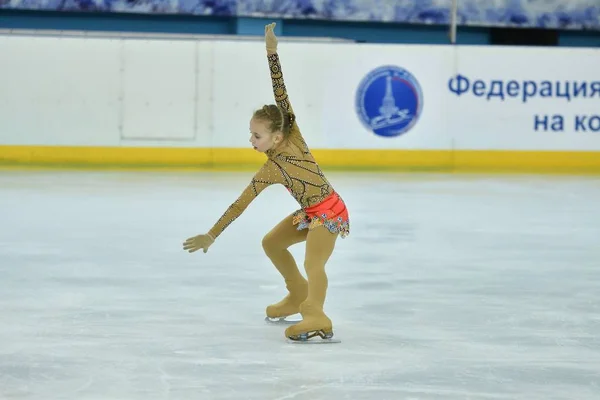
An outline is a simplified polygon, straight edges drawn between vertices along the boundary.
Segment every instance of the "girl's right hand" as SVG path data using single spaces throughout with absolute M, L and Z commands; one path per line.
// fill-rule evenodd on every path
M 265 39 L 266 49 L 269 54 L 272 54 L 277 52 L 277 46 L 278 42 L 274 32 L 273 30 L 276 25 L 276 23 L 272 23 L 265 26 Z
M 202 248 L 204 253 L 208 252 L 208 248 L 214 243 L 214 238 L 209 234 L 204 234 L 202 235 L 198 235 L 187 239 L 183 244 L 183 249 L 191 253 L 192 253 Z

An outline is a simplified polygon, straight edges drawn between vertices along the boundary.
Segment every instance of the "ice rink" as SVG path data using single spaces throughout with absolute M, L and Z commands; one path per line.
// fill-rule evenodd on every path
M 328 265 L 329 287 L 326 310 L 342 343 L 322 345 L 287 344 L 283 334 L 285 327 L 265 324 L 264 308 L 286 295 L 283 281 L 262 251 L 261 238 L 275 224 L 298 206 L 283 187 L 268 187 L 206 253 L 184 253 L 181 245 L 187 237 L 206 232 L 250 181 L 252 171 L 234 173 L 130 171 L 0 170 L 0 400 L 143 400 L 164 399 L 233 400 L 430 400 L 535 399 L 596 400 L 600 398 L 600 177 L 381 173 L 328 173 L 329 179 L 350 207 L 351 235 L 340 241 Z M 291 248 L 302 266 L 303 245 Z

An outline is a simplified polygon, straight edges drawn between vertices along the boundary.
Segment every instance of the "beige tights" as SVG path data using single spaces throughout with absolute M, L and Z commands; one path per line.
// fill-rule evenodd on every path
M 306 230 L 298 231 L 292 223 L 293 216 L 289 215 L 277 225 L 263 238 L 262 245 L 266 254 L 277 269 L 284 279 L 289 293 L 283 300 L 278 303 L 268 306 L 266 310 L 267 316 L 272 318 L 283 317 L 298 313 L 300 304 L 306 299 L 308 292 L 308 285 L 306 280 L 301 274 L 292 255 L 288 249 L 291 246 L 306 240 L 307 234 Z
M 289 293 L 281 302 L 267 307 L 267 315 L 272 318 L 288 316 L 300 312 L 303 317 L 303 321 L 286 329 L 286 336 L 296 335 L 300 333 L 316 330 L 332 331 L 332 323 L 323 311 L 328 284 L 328 280 L 325 270 L 325 266 L 333 251 L 338 235 L 330 232 L 322 226 L 307 230 L 298 231 L 292 223 L 292 214 L 283 220 L 270 232 L 263 238 L 263 247 L 267 255 L 283 277 Z M 295 261 L 288 249 L 291 245 L 302 242 L 306 241 L 305 259 L 304 266 L 308 280 L 308 283 L 300 273 Z

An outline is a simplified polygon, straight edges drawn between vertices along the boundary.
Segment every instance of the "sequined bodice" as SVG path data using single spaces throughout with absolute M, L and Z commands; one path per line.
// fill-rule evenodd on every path
M 229 207 L 209 232 L 216 238 L 229 226 L 266 187 L 275 184 L 282 184 L 296 200 L 302 208 L 307 208 L 319 203 L 333 193 L 333 189 L 315 160 L 302 135 L 294 116 L 294 120 L 287 142 L 279 148 L 267 151 L 267 160 L 242 193 Z M 278 54 L 274 53 L 267 56 L 269 65 L 274 95 L 277 105 L 294 115 L 286 90 Z

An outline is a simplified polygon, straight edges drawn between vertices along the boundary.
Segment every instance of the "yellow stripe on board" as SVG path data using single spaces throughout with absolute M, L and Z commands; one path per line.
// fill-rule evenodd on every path
M 474 151 L 461 150 L 454 152 L 453 161 L 456 170 L 475 171 L 491 171 L 495 170 L 521 172 L 563 172 L 600 173 L 600 152 L 571 151 Z
M 452 162 L 452 151 L 446 150 L 376 150 L 372 149 L 366 150 L 344 149 L 346 150 L 326 149 L 316 149 L 312 151 L 319 164 L 325 167 L 330 167 L 354 169 L 405 169 L 409 168 L 416 169 L 433 169 L 438 170 L 451 168 Z
M 351 150 L 315 149 L 313 152 L 319 164 L 326 168 L 354 170 L 425 170 L 438 171 L 505 172 L 600 173 L 600 152 L 513 151 L 421 150 Z M 9 166 L 78 167 L 155 168 L 197 168 L 225 170 L 255 168 L 261 165 L 266 159 L 264 155 L 247 148 L 168 148 L 142 147 L 79 147 L 57 146 L 0 146 L 0 165 Z

